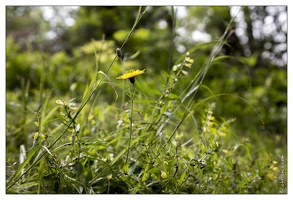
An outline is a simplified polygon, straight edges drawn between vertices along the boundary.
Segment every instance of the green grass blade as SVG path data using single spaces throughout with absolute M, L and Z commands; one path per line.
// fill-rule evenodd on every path
M 15 173 L 12 177 L 7 184 L 6 189 L 7 190 L 13 186 L 25 173 L 33 167 L 36 162 L 34 162 L 23 174 L 22 172 L 29 163 L 32 163 L 39 152 L 41 146 L 36 146 L 36 147 L 32 149 L 29 153 L 29 154 L 22 164 L 19 167 Z

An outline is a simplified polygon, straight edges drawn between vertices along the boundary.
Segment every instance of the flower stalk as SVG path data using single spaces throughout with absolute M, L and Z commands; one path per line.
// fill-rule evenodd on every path
M 130 133 L 128 145 L 126 161 L 125 162 L 125 172 L 128 173 L 128 169 L 127 165 L 129 154 L 131 143 L 132 135 L 133 129 L 132 131 L 133 117 L 134 102 L 135 92 L 135 84 L 134 86 L 135 81 L 135 77 L 139 75 L 144 73 L 145 69 L 143 70 L 132 70 L 128 71 L 122 75 L 116 78 L 116 79 L 120 79 L 124 80 L 125 79 L 129 79 L 129 80 L 132 84 L 133 88 L 133 92 L 131 98 L 131 109 L 130 118 L 130 123 L 129 127 Z
M 133 85 L 133 94 L 131 100 L 131 111 L 130 116 L 129 120 L 130 118 L 130 123 L 129 127 L 130 129 L 130 133 L 128 147 L 126 160 L 125 164 L 127 164 L 128 159 L 129 155 L 129 153 L 131 142 L 132 134 L 133 130 L 132 132 L 133 116 L 134 101 L 135 91 L 134 83 L 134 79 L 133 77 L 133 81 L 132 83 L 130 79 L 130 81 Z

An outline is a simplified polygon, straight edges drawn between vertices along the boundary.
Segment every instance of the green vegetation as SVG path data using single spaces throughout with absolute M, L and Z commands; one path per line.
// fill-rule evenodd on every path
M 96 8 L 80 8 L 80 16 L 72 30 L 79 30 L 84 22 L 84 31 L 95 25 L 91 20 L 101 17 L 95 15 L 108 15 L 110 21 L 99 24 L 107 34 L 99 40 L 87 37 L 79 39 L 77 35 L 72 36 L 70 46 L 56 52 L 36 50 L 30 42 L 23 44 L 18 43 L 11 37 L 7 37 L 6 62 L 7 91 L 6 99 L 6 192 L 25 194 L 130 194 L 232 194 L 287 193 L 287 165 L 286 124 L 287 89 L 286 71 L 272 66 L 270 71 L 265 68 L 256 68 L 257 56 L 235 56 L 222 54 L 223 48 L 233 48 L 229 42 L 234 18 L 227 20 L 225 28 L 216 39 L 210 42 L 187 45 L 188 49 L 185 53 L 174 52 L 173 45 L 176 21 L 174 8 L 170 9 L 168 22 L 171 27 L 168 33 L 152 37 L 155 31 L 164 31 L 157 28 L 145 26 L 149 12 L 155 13 L 149 20 L 153 22 L 161 18 L 158 13 L 164 8 L 126 7 L 123 12 L 104 12 L 94 12 Z M 110 22 L 114 24 L 122 21 L 121 25 L 111 28 L 104 25 Z M 165 43 L 160 42 L 164 37 L 168 38 Z M 132 69 L 145 71 L 127 71 Z

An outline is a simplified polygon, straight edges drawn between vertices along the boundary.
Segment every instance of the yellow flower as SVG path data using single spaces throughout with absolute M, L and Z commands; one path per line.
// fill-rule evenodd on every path
M 275 174 L 271 173 L 266 175 L 270 178 L 269 179 L 273 180 L 277 178 Z
M 184 70 L 181 71 L 182 73 L 183 74 L 186 76 L 188 75 L 188 72 Z
M 272 170 L 278 173 L 279 171 L 278 167 L 273 167 Z
M 184 65 L 189 68 L 191 68 L 192 64 L 190 63 L 185 63 Z
M 162 171 L 161 172 L 161 177 L 164 179 L 168 177 L 166 172 Z
M 223 149 L 222 152 L 225 152 L 223 153 L 228 154 L 229 152 L 229 150 L 225 149 Z
M 59 105 L 64 105 L 64 103 L 60 100 L 59 99 L 54 102 Z
M 129 79 L 132 84 L 134 84 L 134 77 L 144 73 L 145 69 L 143 70 L 132 70 L 128 71 L 124 74 L 116 78 L 117 79 Z
M 172 69 L 174 72 L 177 71 L 180 66 L 176 65 L 175 66 L 174 65 Z
M 46 140 L 48 137 L 48 135 L 46 134 L 42 134 L 42 136 L 41 134 L 42 138 Z
M 276 161 L 272 161 L 273 164 L 277 164 L 279 162 Z
M 145 69 L 143 70 L 132 70 L 128 71 L 124 74 L 116 78 L 117 79 L 129 79 L 139 75 L 143 73 L 144 73 Z
M 34 135 L 34 139 L 37 139 L 39 137 L 39 133 L 37 132 L 35 132 Z
M 112 179 L 112 174 L 111 174 L 107 176 L 107 179 L 110 180 Z
M 189 57 L 185 57 L 185 61 L 190 63 L 191 64 L 195 63 L 194 62 L 194 60 Z

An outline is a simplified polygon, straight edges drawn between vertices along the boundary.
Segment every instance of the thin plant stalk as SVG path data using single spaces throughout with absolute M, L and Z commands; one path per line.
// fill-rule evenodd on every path
M 126 164 L 128 160 L 130 147 L 131 143 L 132 134 L 133 130 L 132 132 L 133 117 L 133 113 L 134 101 L 135 92 L 134 81 L 133 84 L 133 94 L 131 100 L 131 104 L 130 119 L 129 117 L 130 121 L 130 133 L 128 147 L 126 160 L 125 164 Z

